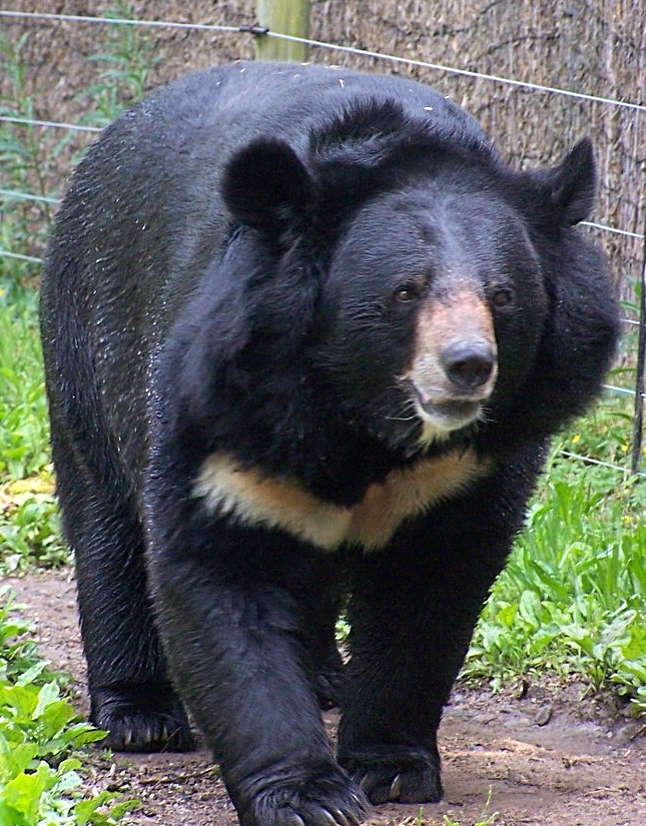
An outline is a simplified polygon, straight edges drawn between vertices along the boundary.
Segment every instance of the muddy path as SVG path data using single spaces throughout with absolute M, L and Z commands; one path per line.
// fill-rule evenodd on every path
M 480 822 L 490 792 L 492 800 L 484 817 L 499 812 L 492 822 L 499 826 L 646 826 L 646 736 L 639 722 L 611 713 L 585 694 L 580 686 L 556 687 L 531 685 L 526 690 L 494 696 L 457 687 L 441 728 L 440 745 L 444 763 L 445 800 L 440 804 L 423 806 L 423 826 L 445 826 L 444 814 L 465 826 Z M 236 816 L 206 750 L 186 755 L 116 755 L 107 760 L 98 753 L 91 763 L 91 783 L 98 789 L 108 788 L 143 801 L 130 822 L 155 826 L 237 826 Z M 83 662 L 78 633 L 74 585 L 67 574 L 40 573 L 9 580 L 26 617 L 35 622 L 40 651 L 57 667 L 73 674 L 76 703 L 82 713 L 87 709 Z M 366 826 L 418 826 L 421 806 L 388 805 L 374 810 Z M 325 719 L 332 734 L 337 720 L 331 712 Z

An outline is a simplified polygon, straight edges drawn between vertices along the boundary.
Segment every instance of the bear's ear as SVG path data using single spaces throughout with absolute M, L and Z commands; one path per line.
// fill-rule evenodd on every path
M 258 230 L 279 244 L 284 243 L 285 239 L 305 229 L 311 218 L 315 194 L 314 184 L 307 170 L 289 144 L 282 140 L 270 138 L 259 138 L 249 144 L 234 155 L 225 168 L 222 185 L 222 192 L 225 203 L 234 218 L 243 224 Z
M 592 211 L 597 183 L 595 159 L 591 140 L 586 137 L 577 143 L 558 166 L 551 171 L 548 178 L 551 200 L 561 226 L 572 226 L 587 218 Z

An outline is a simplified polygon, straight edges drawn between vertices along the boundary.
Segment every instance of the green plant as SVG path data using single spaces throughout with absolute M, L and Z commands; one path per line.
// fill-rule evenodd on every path
M 35 294 L 25 289 L 11 306 L 0 297 L 0 567 L 10 571 L 26 567 L 30 560 L 49 566 L 67 561 L 68 555 L 61 542 L 59 520 L 56 508 L 48 444 L 49 434 L 38 330 L 35 318 Z
M 82 759 L 86 746 L 104 735 L 79 720 L 68 698 L 60 692 L 66 677 L 52 673 L 27 634 L 29 625 L 16 616 L 14 602 L 7 588 L 0 590 L 0 823 L 4 826 L 71 826 L 75 824 L 117 824 L 137 801 L 116 802 L 116 795 L 106 791 L 89 797 L 83 793 Z M 0 255 L 0 568 L 14 570 L 34 563 L 52 565 L 69 559 L 62 546 L 49 460 L 47 415 L 36 311 L 37 297 L 33 287 L 40 268 L 37 262 Z M 1 200 L 0 249 L 36 259 L 42 255 L 56 196 L 49 188 L 61 154 L 70 141 L 70 133 L 60 140 L 43 136 L 34 124 L 0 123 L 0 161 L 5 175 Z M 142 95 L 148 67 L 154 63 L 151 42 L 131 28 L 117 27 L 108 31 L 105 54 L 95 56 L 109 65 L 90 94 L 100 122 L 112 119 L 126 105 Z M 9 80 L 7 95 L 0 104 L 0 112 L 6 116 L 35 121 L 37 114 L 28 91 L 28 67 L 25 58 L 26 36 L 13 43 L 0 32 L 0 69 Z M 129 6 L 120 3 L 112 14 L 130 16 Z
M 38 656 L 33 642 L 26 636 L 30 626 L 15 615 L 16 607 L 10 588 L 0 588 L 0 822 L 5 826 L 72 826 L 86 824 L 109 826 L 116 823 L 136 805 L 136 801 L 115 802 L 118 795 L 104 791 L 85 800 L 82 790 L 81 760 L 76 755 L 88 745 L 101 739 L 106 734 L 79 720 L 69 699 L 60 693 L 66 678 L 50 671 L 47 662 Z
M 43 253 L 46 236 L 51 225 L 54 195 L 49 191 L 48 172 L 51 164 L 61 145 L 48 146 L 46 152 L 38 129 L 31 123 L 0 122 L 0 164 L 3 170 L 3 191 L 0 195 L 2 218 L 0 229 L 0 250 L 26 257 L 21 258 L 4 255 L 0 256 L 0 288 L 13 297 L 14 290 L 23 283 L 32 279 L 39 273 L 40 263 L 27 259 L 40 257 Z M 0 102 L 0 115 L 28 121 L 35 120 L 34 102 L 28 91 L 27 81 L 28 63 L 23 56 L 28 37 L 24 35 L 14 42 L 0 31 L 0 70 L 8 79 L 7 92 Z M 22 192 L 31 195 L 32 199 L 22 198 Z
M 47 665 L 45 661 L 38 657 L 35 644 L 27 635 L 31 628 L 30 624 L 16 615 L 16 608 L 13 594 L 9 586 L 1 586 L 0 591 L 0 683 L 15 680 L 23 673 L 41 673 Z
M 599 409 L 582 422 L 556 446 L 528 516 L 527 525 L 518 540 L 507 567 L 495 585 L 476 632 L 463 672 L 464 676 L 500 680 L 531 671 L 548 669 L 563 675 L 579 673 L 595 688 L 618 687 L 620 693 L 635 704 L 637 711 L 645 712 L 646 640 L 646 526 L 643 521 L 645 482 L 641 477 L 618 477 L 618 471 L 595 467 L 560 457 L 563 444 L 587 442 L 586 452 L 603 456 L 625 443 L 628 421 L 621 428 L 622 417 L 613 418 L 611 428 L 599 424 L 609 420 L 609 409 Z
M 483 819 L 479 819 L 477 822 L 470 824 L 470 826 L 492 826 L 496 821 L 498 817 L 498 812 L 495 812 Z M 461 826 L 461 824 L 453 819 L 448 815 L 444 815 L 443 818 L 445 826 Z M 484 812 L 482 816 L 484 818 Z
M 98 81 L 79 95 L 79 99 L 91 102 L 90 111 L 80 122 L 102 127 L 106 126 L 114 120 L 123 109 L 141 99 L 146 91 L 148 77 L 158 60 L 154 53 L 155 43 L 148 33 L 134 26 L 124 25 L 114 25 L 107 28 L 103 51 L 91 56 L 90 60 L 103 64 Z M 104 16 L 114 18 L 133 19 L 135 15 L 130 2 L 119 2 Z
M 489 789 L 487 800 L 477 822 L 475 822 L 470 826 L 493 826 L 499 816 L 499 812 L 488 813 L 491 802 L 492 792 L 491 786 Z M 450 816 L 444 814 L 443 818 L 445 826 L 462 826 L 458 822 L 453 820 Z
M 22 130 L 22 136 L 18 137 L 15 128 L 9 127 L 11 131 L 4 135 L 0 148 L 3 159 L 8 161 L 7 170 L 15 183 L 26 185 L 34 182 L 36 186 L 34 194 L 47 197 L 48 191 L 40 144 L 37 133 L 32 125 L 26 124 Z M 9 78 L 11 91 L 9 98 L 2 101 L 2 113 L 27 120 L 36 120 L 33 100 L 27 92 L 27 83 L 28 63 L 22 56 L 29 36 L 25 33 L 14 43 L 0 32 L 0 65 Z M 41 212 L 48 226 L 51 222 L 52 211 L 49 203 L 44 201 Z
M 0 31 L 0 71 L 8 80 L 6 94 L 0 102 L 0 114 L 28 122 L 0 122 L 0 162 L 4 173 L 0 196 L 0 252 L 0 290 L 12 299 L 24 284 L 31 284 L 38 278 L 47 235 L 50 230 L 57 198 L 52 182 L 61 179 L 61 169 L 76 161 L 85 150 L 71 152 L 68 146 L 80 136 L 69 130 L 60 137 L 29 122 L 38 119 L 28 82 L 29 64 L 25 56 L 29 36 L 25 35 L 14 41 Z M 121 110 L 143 97 L 149 72 L 157 61 L 154 52 L 155 43 L 149 34 L 133 26 L 116 25 L 107 27 L 103 51 L 89 59 L 102 65 L 97 82 L 83 92 L 80 98 L 88 103 L 88 114 L 80 119 L 80 125 L 105 126 L 117 117 Z M 131 3 L 120 2 L 105 13 L 107 17 L 130 19 L 134 17 Z
M 0 516 L 0 567 L 9 572 L 26 569 L 34 564 L 49 568 L 67 564 L 70 560 L 69 552 L 62 543 L 59 512 L 53 492 L 18 495 L 11 499 Z
M 0 483 L 38 473 L 49 462 L 47 411 L 38 331 L 35 316 L 34 293 L 27 293 L 20 306 L 16 301 L 11 306 L 0 300 Z

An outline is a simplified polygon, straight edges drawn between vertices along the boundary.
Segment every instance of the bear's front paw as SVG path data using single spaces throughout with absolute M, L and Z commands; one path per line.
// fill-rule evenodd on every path
M 119 751 L 136 752 L 148 752 L 169 751 L 178 752 L 192 750 L 194 743 L 188 719 L 181 703 L 167 684 L 152 684 L 144 686 L 126 686 L 92 690 L 92 708 L 91 719 L 95 726 L 109 732 L 100 745 Z
M 369 804 L 364 794 L 343 771 L 333 765 L 325 765 L 314 768 L 294 770 L 273 778 L 265 776 L 244 783 L 238 791 L 231 790 L 242 826 L 357 826 L 364 820 Z
M 439 756 L 436 750 L 398 746 L 377 746 L 349 751 L 339 758 L 342 765 L 354 779 L 374 805 L 392 801 L 407 803 L 439 802 L 443 794 Z

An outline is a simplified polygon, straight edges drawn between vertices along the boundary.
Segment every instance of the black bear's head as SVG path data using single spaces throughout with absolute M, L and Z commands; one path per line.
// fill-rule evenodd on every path
M 319 362 L 337 390 L 338 402 L 348 419 L 361 418 L 361 424 L 382 439 L 410 452 L 491 419 L 497 405 L 523 384 L 531 370 L 541 341 L 549 304 L 539 262 L 522 217 L 496 192 L 488 175 L 473 176 L 458 165 L 444 165 L 429 176 L 413 179 L 396 190 L 390 189 L 373 198 L 358 211 L 334 251 L 321 309 L 323 337 Z
M 315 379 L 321 406 L 349 428 L 371 434 L 387 446 L 411 455 L 431 444 L 476 434 L 502 423 L 508 427 L 531 376 L 533 389 L 542 384 L 545 404 L 553 404 L 545 376 L 535 376 L 547 365 L 563 374 L 550 377 L 554 387 L 568 384 L 568 364 L 555 366 L 550 356 L 566 334 L 559 324 L 560 315 L 567 314 L 579 288 L 562 287 L 568 277 L 582 283 L 587 276 L 576 261 L 580 242 L 571 240 L 571 227 L 589 214 L 596 184 L 590 141 L 581 141 L 558 167 L 538 173 L 513 173 L 483 147 L 452 145 L 449 140 L 415 135 L 402 152 L 402 142 L 389 133 L 381 144 L 372 129 L 363 152 L 360 135 L 353 136 L 355 162 L 303 158 L 283 140 L 262 138 L 242 150 L 229 164 L 223 185 L 224 199 L 234 219 L 258 233 L 276 252 L 276 260 L 294 260 L 293 249 L 316 249 L 317 302 L 312 302 L 299 361 Z M 590 396 L 590 386 L 566 389 L 557 418 L 572 414 L 565 397 Z M 595 284 L 604 278 L 603 268 L 595 258 Z M 588 382 L 598 383 L 600 371 L 596 362 Z M 312 270 L 304 260 L 301 269 L 312 280 Z M 540 415 L 533 411 L 537 431 L 541 429 Z M 532 390 L 537 406 L 544 401 Z M 289 290 L 299 289 L 292 277 Z

